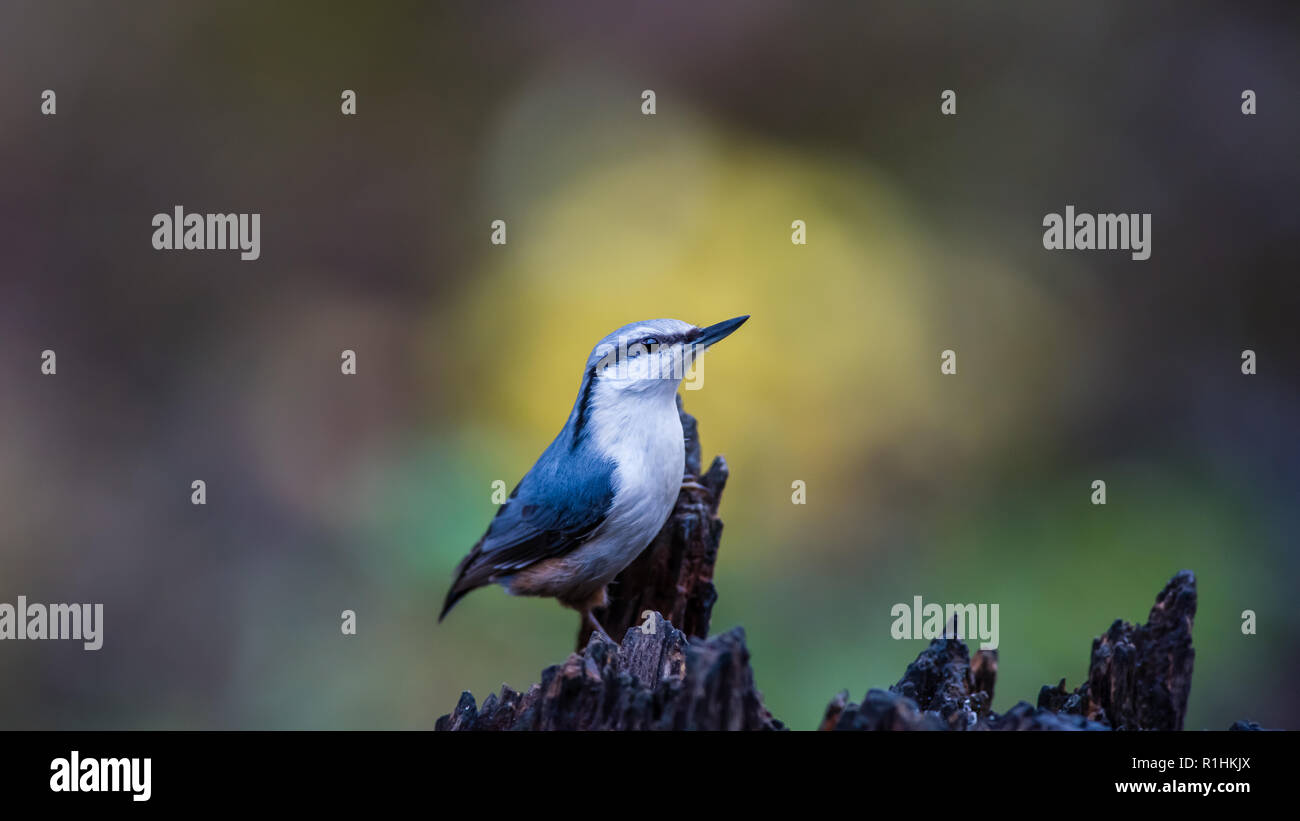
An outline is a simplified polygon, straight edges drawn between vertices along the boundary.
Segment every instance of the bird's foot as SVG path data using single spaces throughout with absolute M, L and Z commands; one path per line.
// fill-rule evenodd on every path
M 611 643 L 618 645 L 605 630 L 589 609 L 585 614 L 585 618 L 588 623 L 593 629 L 593 633 L 597 633 Z
M 695 476 L 685 476 L 681 485 L 682 489 L 686 489 L 706 491 L 709 489 L 699 482 Z

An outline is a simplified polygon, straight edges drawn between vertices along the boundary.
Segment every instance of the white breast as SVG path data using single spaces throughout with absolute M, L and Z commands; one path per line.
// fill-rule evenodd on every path
M 601 402 L 606 397 L 594 396 L 590 422 L 594 445 L 615 463 L 614 498 L 609 515 L 587 544 L 580 549 L 581 559 L 593 579 L 607 584 L 646 547 L 662 527 L 672 510 L 680 490 L 685 464 L 683 432 L 675 402 L 675 391 L 661 390 L 654 396 L 642 396 L 633 401 L 611 397 L 615 401 Z

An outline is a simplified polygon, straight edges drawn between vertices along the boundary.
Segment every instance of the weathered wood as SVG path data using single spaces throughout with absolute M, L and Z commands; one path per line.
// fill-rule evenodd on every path
M 825 730 L 962 730 L 974 728 L 979 721 L 988 719 L 996 666 L 996 654 L 990 651 L 979 651 L 975 666 L 971 661 L 966 645 L 959 640 L 947 638 L 934 640 L 906 670 L 902 678 L 887 691 L 871 689 L 861 704 L 849 703 L 846 691 L 833 699 L 820 726 Z
M 964 643 L 952 638 L 935 639 L 889 691 L 869 690 L 861 705 L 850 703 L 843 692 L 830 702 L 821 729 L 862 730 L 1037 730 L 1182 729 L 1190 690 L 1193 656 L 1191 629 L 1196 607 L 1195 575 L 1186 570 L 1176 575 L 1159 594 L 1146 625 L 1136 626 L 1117 620 L 1106 633 L 1094 640 L 1088 680 L 1074 692 L 1066 691 L 1063 679 L 1056 688 L 1042 687 L 1036 708 L 1023 701 L 1001 716 L 990 711 L 997 666 L 996 652 L 980 651 L 972 663 Z
M 1182 571 L 1171 580 L 1157 597 L 1146 625 L 1136 626 L 1116 619 L 1106 633 L 1094 640 L 1088 680 L 1072 693 L 1066 692 L 1063 679 L 1055 688 L 1043 687 L 1038 700 L 1039 708 L 1084 716 L 1117 729 L 1183 730 L 1191 682 L 1194 656 L 1191 635 L 1197 600 L 1195 576 L 1189 571 Z
M 436 730 L 772 730 L 783 728 L 763 706 L 761 695 L 755 688 L 743 631 L 738 628 L 705 640 L 689 638 L 656 613 L 644 622 L 645 627 L 629 630 L 619 646 L 596 634 L 582 653 L 573 653 L 564 663 L 543 670 L 541 681 L 522 695 L 504 686 L 500 696 L 490 695 L 478 709 L 471 694 L 464 692 L 454 712 L 437 720 Z

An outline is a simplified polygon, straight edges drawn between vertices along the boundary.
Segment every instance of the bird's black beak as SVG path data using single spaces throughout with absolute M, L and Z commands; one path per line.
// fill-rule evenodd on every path
M 727 337 L 748 320 L 749 314 L 728 320 L 703 328 L 700 335 L 695 341 L 695 345 L 705 348 Z

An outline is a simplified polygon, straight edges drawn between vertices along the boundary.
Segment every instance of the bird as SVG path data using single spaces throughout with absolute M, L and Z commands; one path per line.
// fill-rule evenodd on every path
M 656 319 L 625 324 L 600 340 L 587 358 L 576 399 L 562 429 L 512 491 L 480 539 L 458 565 L 438 620 L 440 624 L 458 600 L 477 588 L 499 583 L 512 595 L 551 597 L 577 612 L 593 631 L 612 641 L 593 612 L 608 605 L 607 585 L 650 544 L 670 516 L 685 475 L 685 442 L 675 396 L 686 371 L 704 350 L 735 332 L 750 316 L 744 315 L 702 328 L 677 319 Z

